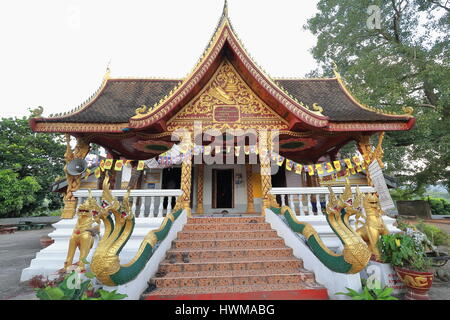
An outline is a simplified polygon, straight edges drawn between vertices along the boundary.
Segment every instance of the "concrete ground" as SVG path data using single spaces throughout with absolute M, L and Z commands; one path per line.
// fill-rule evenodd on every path
M 33 300 L 37 299 L 34 294 L 33 290 L 28 286 L 27 282 L 20 283 L 20 276 L 23 269 L 29 266 L 30 262 L 35 256 L 37 252 L 41 250 L 39 238 L 52 232 L 54 228 L 48 227 L 40 230 L 19 231 L 13 234 L 0 234 L 0 300 Z M 430 298 L 434 300 L 450 300 L 450 282 L 442 282 L 435 278 L 430 294 Z M 435 224 L 450 233 L 450 223 Z M 450 273 L 450 262 L 448 262 L 444 268 Z M 425 222 L 430 224 L 430 221 Z
M 0 234 L 0 299 L 17 299 L 26 300 L 35 298 L 33 290 L 29 287 L 27 282 L 20 283 L 20 278 L 22 270 L 30 265 L 30 261 L 34 258 L 37 252 L 41 250 L 40 239 L 41 237 L 50 233 L 54 230 L 51 226 L 40 230 L 18 231 L 12 234 Z

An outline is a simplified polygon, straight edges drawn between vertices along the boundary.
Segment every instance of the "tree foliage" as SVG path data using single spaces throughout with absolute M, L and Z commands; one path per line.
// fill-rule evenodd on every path
M 0 196 L 12 203 L 9 207 L 10 212 L 3 212 L 4 208 L 0 209 L 3 214 L 14 216 L 25 213 L 29 213 L 41 206 L 45 198 L 50 199 L 49 208 L 54 209 L 61 207 L 61 198 L 59 194 L 52 193 L 50 188 L 56 177 L 63 172 L 64 158 L 65 147 L 60 136 L 53 134 L 33 133 L 29 125 L 28 119 L 24 118 L 4 118 L 0 120 L 0 169 L 2 173 L 2 182 Z M 28 190 L 30 194 L 22 200 L 13 201 L 9 197 L 19 197 L 21 190 Z M 11 183 L 10 191 L 8 191 L 8 183 Z M 35 188 L 36 182 L 39 188 Z M 21 201 L 23 205 L 18 205 Z
M 408 186 L 411 192 L 422 190 L 424 185 L 440 182 L 450 187 L 450 172 L 448 166 L 450 159 L 450 116 L 450 56 L 450 37 L 448 32 L 450 17 L 448 1 L 410 0 L 371 1 L 331 0 L 319 0 L 318 5 L 318 13 L 308 21 L 305 27 L 317 36 L 317 42 L 312 51 L 314 58 L 319 62 L 320 68 L 311 72 L 311 75 L 331 75 L 332 60 L 336 63 L 340 72 L 354 95 L 363 103 L 401 113 L 403 105 L 414 107 L 417 120 L 415 127 L 410 132 L 387 132 L 384 144 L 386 168 L 388 174 L 395 175 L 404 186 Z M 368 27 L 367 21 L 370 16 L 367 9 L 371 5 L 377 5 L 380 10 L 380 29 Z
M 13 172 L 12 170 L 7 169 L 5 170 L 0 170 L 0 217 L 17 217 L 23 208 L 35 202 L 36 200 L 36 192 L 40 190 L 41 188 L 35 178 L 28 176 L 18 180 L 18 173 Z

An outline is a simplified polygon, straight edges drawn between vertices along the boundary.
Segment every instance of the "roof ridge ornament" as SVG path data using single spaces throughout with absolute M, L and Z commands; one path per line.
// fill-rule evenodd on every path
M 333 66 L 332 70 L 336 78 L 341 80 L 342 79 L 340 73 L 338 71 L 338 67 L 335 61 L 333 60 L 331 60 Z
M 107 65 L 104 77 L 104 80 L 106 80 L 110 79 L 111 67 L 110 69 L 111 63 L 111 59 L 110 59 Z
M 228 1 L 226 0 L 224 2 L 223 15 L 227 17 L 228 17 Z

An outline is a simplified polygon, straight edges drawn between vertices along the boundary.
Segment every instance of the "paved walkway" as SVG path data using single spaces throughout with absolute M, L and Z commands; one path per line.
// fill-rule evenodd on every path
M 0 234 L 0 300 L 19 298 L 22 299 L 29 299 L 34 298 L 33 290 L 29 287 L 27 282 L 20 283 L 20 278 L 22 270 L 29 266 L 31 260 L 35 257 L 36 253 L 42 249 L 40 243 L 40 238 L 44 235 L 51 233 L 54 229 L 51 227 L 47 227 L 40 230 L 17 231 L 15 234 Z

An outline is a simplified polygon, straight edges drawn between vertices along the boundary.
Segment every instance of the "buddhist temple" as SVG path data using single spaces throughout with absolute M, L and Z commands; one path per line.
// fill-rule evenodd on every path
M 65 205 L 62 217 L 75 223 L 80 206 L 89 211 L 103 199 L 103 208 L 115 201 L 120 201 L 123 216 L 133 215 L 134 231 L 122 245 L 121 261 L 129 260 L 128 266 L 118 266 L 106 276 L 95 257 L 106 250 L 92 248 L 89 257 L 94 257 L 90 267 L 102 283 L 111 287 L 140 281 L 135 290 L 142 294 L 149 277 L 155 277 L 157 294 L 149 297 L 176 298 L 173 287 L 163 272 L 189 272 L 183 267 L 194 262 L 201 265 L 208 256 L 194 251 L 198 244 L 192 239 L 212 239 L 213 235 L 193 226 L 210 224 L 218 238 L 220 232 L 237 232 L 224 247 L 231 252 L 224 262 L 230 276 L 235 269 L 233 251 L 247 241 L 255 251 L 253 261 L 249 249 L 243 253 L 243 261 L 251 261 L 264 268 L 267 257 L 258 255 L 262 248 L 274 256 L 275 269 L 299 268 L 294 259 L 310 259 L 304 256 L 294 258 L 284 244 L 280 245 L 268 225 L 275 229 L 289 247 L 288 241 L 274 219 L 279 215 L 293 231 L 303 235 L 307 241 L 302 248 L 311 253 L 311 257 L 331 273 L 320 273 L 305 262 L 302 277 L 316 277 L 301 289 L 325 289 L 313 297 L 331 297 L 336 290 L 329 282 L 335 275 L 345 283 L 366 266 L 371 255 L 367 244 L 353 232 L 345 239 L 347 222 L 331 216 L 332 204 L 347 205 L 354 209 L 359 196 L 358 185 L 362 193 L 376 192 L 368 174 L 369 163 L 377 160 L 382 168 L 382 139 L 385 131 L 411 130 L 416 120 L 406 108 L 404 114 L 396 114 L 363 104 L 354 97 L 335 68 L 333 78 L 286 79 L 270 77 L 250 56 L 233 29 L 226 4 L 214 34 L 193 70 L 183 79 L 111 78 L 108 70 L 99 89 L 79 107 L 61 114 L 30 119 L 30 126 L 34 132 L 62 133 L 77 139 L 77 145 L 73 151 L 67 143 L 66 160 L 84 159 L 93 144 L 104 147 L 108 154 L 102 165 L 77 176 L 66 173 L 67 179 L 63 187 Z M 289 289 L 281 297 L 299 298 L 302 294 L 296 279 L 299 274 L 294 272 L 270 277 L 260 283 L 258 289 L 243 289 L 241 293 L 282 290 L 262 288 L 275 278 L 278 285 Z M 177 288 L 195 287 L 199 295 L 212 292 L 197 290 L 210 285 L 223 286 L 221 294 L 233 292 L 228 286 L 236 279 L 209 280 L 207 274 L 201 279 L 200 265 L 197 271 L 198 282 L 176 283 Z M 357 142 L 356 159 L 350 159 L 350 164 L 339 157 L 339 150 L 350 142 Z M 156 262 L 152 259 L 164 246 L 154 247 L 170 238 L 176 243 L 172 253 Z M 160 265 L 161 278 L 148 271 L 150 263 Z M 259 278 L 262 273 L 251 273 L 241 286 L 255 284 L 252 277 Z M 352 259 L 341 254 L 348 247 L 357 248 Z M 285 266 L 276 264 L 280 257 L 276 252 L 286 252 Z M 122 226 L 126 231 L 128 221 L 118 219 L 112 229 Z M 379 138 L 379 146 L 371 146 L 369 138 L 374 135 Z M 177 239 L 177 222 L 184 228 Z M 233 298 L 258 298 L 258 295 L 239 296 Z M 145 225 L 143 218 L 159 222 Z M 385 223 L 392 229 L 392 221 L 386 216 Z M 95 201 L 86 207 L 84 203 L 93 197 Z M 247 225 L 232 229 L 231 224 Z M 151 246 L 153 254 L 147 252 L 146 246 Z M 340 186 L 329 190 L 324 186 Z M 120 249 L 112 255 L 119 257 Z M 350 181 L 344 190 L 346 178 Z

